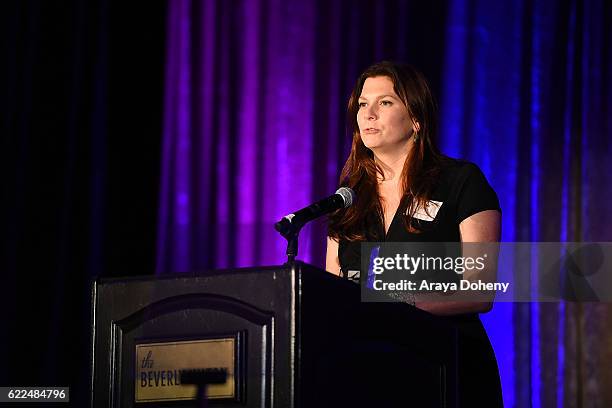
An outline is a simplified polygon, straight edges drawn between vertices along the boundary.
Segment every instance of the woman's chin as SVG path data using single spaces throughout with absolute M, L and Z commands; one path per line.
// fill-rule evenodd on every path
M 409 148 L 410 143 L 412 143 L 411 139 L 407 139 L 394 141 L 386 140 L 381 140 L 380 138 L 366 137 L 362 137 L 362 141 L 364 145 L 375 153 L 384 153 L 401 151 L 405 149 Z
M 381 145 L 380 140 L 377 140 L 377 138 L 371 137 L 362 137 L 362 141 L 365 146 L 366 147 L 371 150 L 374 150 L 380 147 L 381 147 Z

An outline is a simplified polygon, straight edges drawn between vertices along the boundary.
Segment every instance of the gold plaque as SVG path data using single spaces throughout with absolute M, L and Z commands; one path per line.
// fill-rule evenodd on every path
M 162 401 L 187 400 L 195 399 L 197 390 L 195 385 L 180 385 L 180 370 L 187 369 L 226 368 L 228 374 L 227 381 L 223 384 L 212 384 L 207 386 L 207 395 L 209 399 L 232 398 L 236 396 L 236 385 L 234 369 L 235 365 L 235 349 L 236 341 L 234 337 L 203 340 L 183 341 L 142 344 L 136 345 L 136 364 L 135 403 Z

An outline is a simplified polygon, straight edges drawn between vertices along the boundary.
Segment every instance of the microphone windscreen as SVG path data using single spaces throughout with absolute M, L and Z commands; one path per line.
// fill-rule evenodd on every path
M 345 187 L 340 187 L 336 192 L 336 194 L 338 194 L 343 198 L 344 204 L 344 208 L 346 208 L 350 207 L 353 203 L 355 198 L 355 194 L 353 190 L 351 188 Z

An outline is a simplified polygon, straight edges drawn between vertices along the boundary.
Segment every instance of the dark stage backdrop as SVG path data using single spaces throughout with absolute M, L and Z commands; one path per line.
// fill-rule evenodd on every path
M 1 87 L 0 98 L 1 171 L 2 278 L 0 347 L 1 385 L 71 385 L 75 406 L 86 406 L 88 385 L 89 281 L 95 276 L 148 274 L 282 262 L 284 246 L 271 226 L 282 215 L 333 192 L 350 142 L 345 133 L 345 103 L 357 74 L 372 62 L 388 57 L 414 63 L 428 75 L 441 106 L 441 147 L 449 155 L 469 159 L 479 164 L 498 193 L 503 209 L 503 239 L 507 241 L 612 241 L 612 186 L 608 181 L 612 146 L 611 9 L 609 1 L 381 1 L 181 0 L 136 3 L 110 0 L 49 2 L 25 0 L 0 4 Z M 608 304 L 500 304 L 483 317 L 500 363 L 506 406 L 578 407 L 612 405 L 612 310 Z M 303 231 L 300 258 L 323 266 L 325 225 L 316 224 Z
M 160 272 L 281 263 L 285 244 L 271 227 L 281 216 L 334 192 L 350 144 L 344 115 L 347 98 L 359 72 L 376 60 L 393 59 L 415 63 L 429 77 L 440 103 L 441 147 L 446 154 L 472 160 L 480 166 L 499 195 L 503 212 L 503 240 L 508 241 L 612 241 L 612 184 L 608 181 L 612 170 L 611 2 L 602 0 L 436 1 L 255 0 L 249 1 L 179 0 L 169 3 L 161 187 L 157 263 Z M 483 319 L 498 357 L 506 406 L 569 407 L 612 405 L 612 308 L 607 304 L 533 304 L 497 304 Z M 300 258 L 324 266 L 325 225 L 315 224 L 301 233 Z
M 69 1 L 19 1 L 0 2 L 0 144 L 1 192 L 0 231 L 2 239 L 0 302 L 0 385 L 71 385 L 71 406 L 88 407 L 89 371 L 89 283 L 93 276 L 151 274 L 154 270 L 160 148 L 163 100 L 166 3 L 105 0 Z

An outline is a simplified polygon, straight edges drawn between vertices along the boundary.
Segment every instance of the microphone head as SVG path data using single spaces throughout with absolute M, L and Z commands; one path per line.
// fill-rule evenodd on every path
M 346 208 L 350 207 L 353 203 L 355 199 L 355 195 L 354 191 L 350 188 L 346 187 L 341 187 L 334 193 L 341 196 L 343 200 L 344 204 L 344 208 Z

